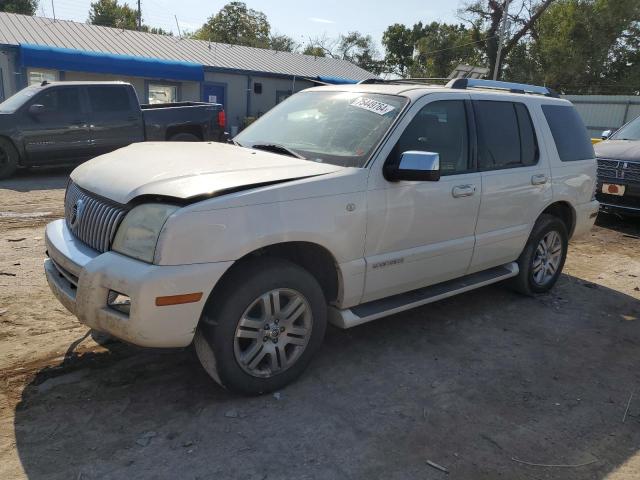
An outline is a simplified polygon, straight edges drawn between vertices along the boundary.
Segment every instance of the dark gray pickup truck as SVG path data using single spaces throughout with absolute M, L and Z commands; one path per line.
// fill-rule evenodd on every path
M 20 167 L 77 163 L 114 150 L 132 143 L 146 141 L 225 141 L 225 115 L 222 105 L 196 102 L 185 102 L 168 104 L 140 105 L 135 90 L 130 84 L 121 82 L 45 82 L 41 85 L 27 87 L 0 104 L 0 178 L 9 177 Z

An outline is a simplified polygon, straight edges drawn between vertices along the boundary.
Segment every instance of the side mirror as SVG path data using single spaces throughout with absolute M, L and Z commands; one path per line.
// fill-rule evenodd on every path
M 33 116 L 37 116 L 45 112 L 45 106 L 41 104 L 32 104 L 28 109 L 28 113 Z
M 411 181 L 438 181 L 440 178 L 440 171 L 439 154 L 434 152 L 418 151 L 408 151 L 401 154 L 400 160 L 398 164 L 393 164 L 385 165 L 384 171 L 384 175 L 387 180 L 392 181 L 406 180 Z
M 601 139 L 604 140 L 605 140 L 610 137 L 613 133 L 613 131 L 611 130 L 604 130 L 601 134 Z

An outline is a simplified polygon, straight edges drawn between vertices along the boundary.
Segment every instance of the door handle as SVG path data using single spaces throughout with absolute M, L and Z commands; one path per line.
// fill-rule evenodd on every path
M 466 197 L 474 195 L 476 189 L 476 185 L 467 184 L 469 185 L 462 185 L 454 186 L 452 190 L 452 194 L 454 198 Z
M 534 185 L 543 185 L 547 183 L 548 179 L 547 175 L 545 174 L 536 174 L 538 175 L 533 175 L 531 178 L 531 184 Z

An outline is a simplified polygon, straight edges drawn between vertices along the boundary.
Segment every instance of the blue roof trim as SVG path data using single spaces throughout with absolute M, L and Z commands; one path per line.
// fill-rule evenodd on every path
M 196 81 L 204 81 L 204 70 L 203 65 L 195 63 L 106 53 L 36 45 L 30 44 L 20 44 L 20 62 L 22 67 L 37 67 L 68 71 L 113 74 L 171 80 Z
M 318 76 L 317 79 L 322 82 L 332 84 L 357 84 L 359 80 L 355 80 L 346 78 L 330 76 Z

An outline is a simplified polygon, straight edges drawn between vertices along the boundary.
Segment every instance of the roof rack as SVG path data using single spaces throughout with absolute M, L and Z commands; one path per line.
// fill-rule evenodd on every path
M 461 89 L 474 88 L 482 88 L 489 89 L 506 90 L 512 93 L 529 94 L 535 94 L 553 97 L 559 97 L 558 93 L 551 88 L 520 83 L 507 82 L 492 80 L 457 78 L 458 79 L 453 79 L 446 84 L 447 88 Z
M 435 81 L 444 82 L 450 80 L 447 78 L 443 78 L 436 77 L 432 78 L 407 78 L 389 79 L 373 78 L 360 81 L 359 84 L 427 84 Z

